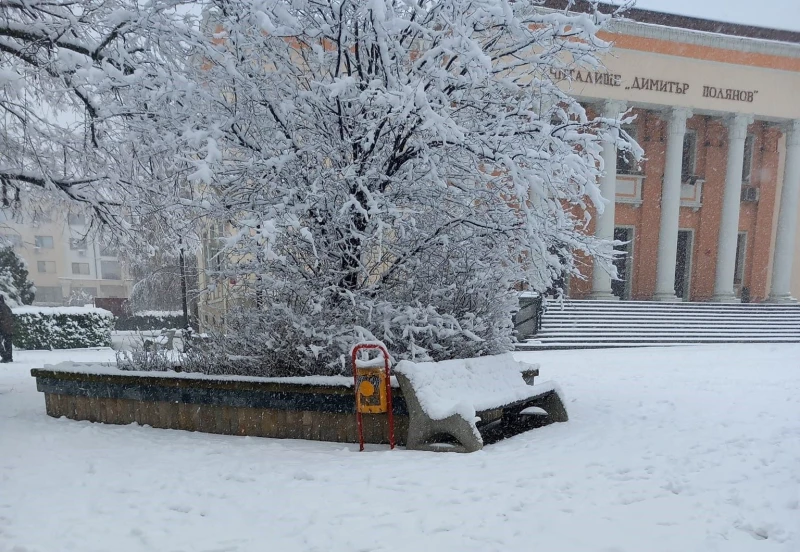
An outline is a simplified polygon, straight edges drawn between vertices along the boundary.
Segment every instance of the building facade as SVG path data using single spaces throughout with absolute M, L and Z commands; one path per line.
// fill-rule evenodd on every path
M 800 208 L 800 50 L 800 33 L 751 28 L 636 10 L 635 16 L 660 23 L 620 21 L 601 37 L 614 43 L 612 53 L 603 59 L 604 67 L 596 71 L 579 70 L 553 75 L 594 113 L 612 117 L 628 111 L 637 117 L 625 130 L 644 148 L 644 160 L 638 164 L 616 150 L 613 143 L 605 143 L 603 154 L 605 173 L 600 183 L 603 196 L 609 200 L 602 213 L 594 212 L 588 232 L 626 242 L 616 263 L 619 279 L 593 267 L 590 259 L 585 262 L 584 278 L 570 278 L 566 289 L 570 298 L 715 301 L 787 301 L 800 295 L 800 244 L 797 221 Z
M 85 217 L 81 215 L 51 214 L 38 214 L 31 220 L 22 220 L 6 217 L 5 211 L 0 211 L 5 219 L 0 224 L 0 236 L 4 242 L 13 245 L 16 253 L 25 260 L 28 266 L 29 278 L 37 288 L 34 305 L 59 306 L 74 303 L 91 303 L 93 298 L 129 298 L 131 283 L 116 251 L 103 244 L 91 233 Z

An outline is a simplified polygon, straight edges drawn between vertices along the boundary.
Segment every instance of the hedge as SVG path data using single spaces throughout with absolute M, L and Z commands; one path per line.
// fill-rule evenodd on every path
M 103 309 L 74 307 L 19 307 L 13 309 L 15 328 L 13 339 L 13 345 L 18 348 L 32 350 L 64 349 L 96 347 L 109 347 L 111 343 L 111 334 L 114 324 L 114 318 L 111 312 Z
M 184 324 L 182 311 L 142 311 L 134 314 L 130 316 L 118 318 L 115 327 L 116 330 L 134 330 L 138 331 L 151 330 L 174 329 L 182 329 Z

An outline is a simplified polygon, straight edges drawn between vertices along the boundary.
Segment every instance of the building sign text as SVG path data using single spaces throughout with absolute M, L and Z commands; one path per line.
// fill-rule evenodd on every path
M 622 76 L 618 74 L 613 74 L 605 72 L 594 72 L 583 70 L 570 69 L 568 70 L 560 70 L 550 69 L 551 75 L 558 81 L 566 80 L 588 84 L 593 84 L 616 87 L 620 87 L 622 83 Z
M 632 83 L 622 75 L 607 72 L 576 69 L 550 69 L 550 74 L 556 82 L 563 81 L 613 87 L 622 87 L 626 90 L 633 90 L 683 95 L 687 95 L 690 90 L 700 90 L 696 87 L 692 89 L 689 83 L 642 76 L 634 76 Z M 702 85 L 702 97 L 723 100 L 754 103 L 758 90 L 743 90 L 735 88 L 727 88 Z
M 703 97 L 706 97 L 725 100 L 747 102 L 752 103 L 758 91 L 753 89 L 752 91 L 726 88 L 719 88 L 711 86 L 703 86 Z
M 633 84 L 625 89 L 643 90 L 681 94 L 686 94 L 686 93 L 690 86 L 688 83 L 641 77 L 634 77 Z

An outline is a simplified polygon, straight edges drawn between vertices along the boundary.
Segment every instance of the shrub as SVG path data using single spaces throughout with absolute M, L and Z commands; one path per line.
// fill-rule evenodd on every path
M 33 284 L 28 278 L 29 274 L 25 260 L 18 256 L 11 245 L 4 247 L 0 247 L 0 294 L 3 295 L 10 306 L 23 305 L 29 305 L 33 302 L 36 289 Z
M 132 330 L 139 331 L 169 329 L 182 329 L 184 324 L 183 315 L 182 311 L 142 311 L 127 317 L 117 319 L 115 326 L 115 330 Z
M 20 307 L 13 309 L 15 321 L 14 346 L 21 349 L 61 349 L 99 347 L 111 346 L 111 331 L 114 325 L 114 316 L 104 309 L 71 307 Z
M 182 355 L 175 354 L 176 351 L 161 349 L 157 349 L 153 351 L 137 348 L 130 351 L 121 350 L 116 352 L 117 365 L 119 369 L 129 371 L 153 371 L 157 372 L 170 371 L 181 371 L 181 363 L 180 358 Z

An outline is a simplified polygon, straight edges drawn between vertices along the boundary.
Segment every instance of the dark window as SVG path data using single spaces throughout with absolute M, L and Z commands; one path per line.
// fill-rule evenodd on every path
M 752 173 L 752 166 L 754 147 L 754 135 L 748 134 L 745 140 L 743 168 L 742 173 L 742 179 L 743 183 L 750 184 Z
M 205 260 L 206 268 L 215 271 L 220 271 L 222 268 L 222 224 L 212 224 L 207 231 L 207 236 L 205 246 Z
M 116 280 L 121 280 L 121 268 L 119 262 L 115 261 L 101 261 L 101 270 L 103 279 Z
M 637 174 L 641 171 L 631 151 L 619 150 L 617 154 L 617 174 Z M 637 139 L 636 125 L 623 125 L 623 129 L 633 140 Z
M 59 304 L 63 303 L 63 296 L 61 287 L 51 287 L 37 286 L 35 294 L 35 302 L 42 303 L 55 303 Z
M 54 261 L 37 261 L 37 271 L 40 273 L 56 273 L 56 265 Z
M 68 215 L 68 224 L 75 226 L 85 225 L 86 221 L 85 216 L 80 214 L 72 214 L 72 213 Z
M 738 235 L 737 242 L 734 279 L 734 283 L 738 285 L 743 283 L 746 251 L 747 233 L 741 231 Z
M 89 263 L 72 263 L 72 274 L 77 275 L 90 275 L 90 267 Z
M 49 249 L 53 249 L 54 245 L 53 238 L 52 236 L 35 236 L 35 246 L 38 248 Z
M 688 180 L 688 177 L 695 175 L 696 165 L 696 140 L 697 140 L 695 131 L 687 130 L 683 142 L 682 169 L 682 173 L 683 181 Z

